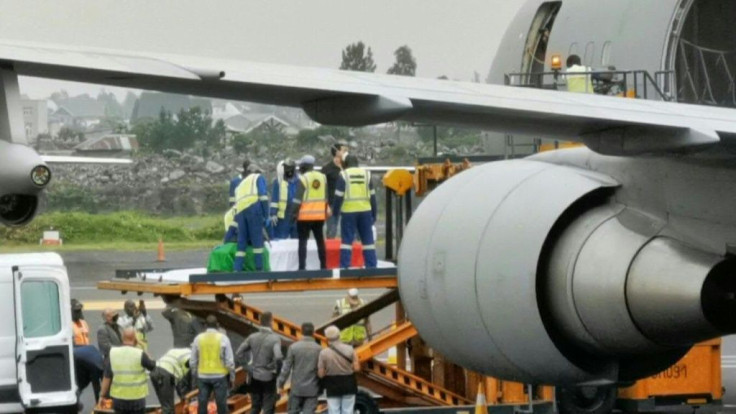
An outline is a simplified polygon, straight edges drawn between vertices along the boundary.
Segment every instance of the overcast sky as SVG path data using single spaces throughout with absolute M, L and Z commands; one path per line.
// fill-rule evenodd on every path
M 508 0 L 297 0 L 130 0 L 120 1 L 98 0 L 0 0 L 0 38 L 120 49 L 230 58 L 275 63 L 338 68 L 341 60 L 340 52 L 349 43 L 361 40 L 372 48 L 379 72 L 385 72 L 394 61 L 393 50 L 404 44 L 411 46 L 418 63 L 418 76 L 435 77 L 442 75 L 461 80 L 471 80 L 475 71 L 485 78 L 501 36 L 522 1 Z M 72 93 L 86 92 L 95 93 L 99 88 L 52 81 L 21 79 L 21 90 L 35 98 L 48 96 L 50 92 L 63 88 Z

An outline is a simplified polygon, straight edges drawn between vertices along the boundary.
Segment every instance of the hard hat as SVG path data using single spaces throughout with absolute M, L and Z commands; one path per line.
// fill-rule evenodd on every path
M 356 288 L 352 288 L 348 290 L 348 295 L 351 297 L 357 297 L 359 293 L 358 289 Z
M 299 165 L 314 165 L 315 163 L 315 158 L 311 155 L 304 155 L 299 161 Z

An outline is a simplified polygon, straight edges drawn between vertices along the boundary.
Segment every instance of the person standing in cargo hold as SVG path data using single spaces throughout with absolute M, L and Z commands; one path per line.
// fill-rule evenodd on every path
M 357 382 L 355 373 L 360 371 L 360 362 L 354 349 L 348 345 L 340 343 L 340 330 L 334 326 L 330 326 L 325 329 L 325 335 L 328 341 L 328 347 L 320 351 L 318 362 L 318 375 L 322 380 L 327 396 L 329 414 L 353 414 L 357 391 Z
M 235 379 L 233 350 L 229 338 L 218 330 L 217 318 L 213 315 L 209 315 L 206 319 L 207 330 L 196 337 L 192 345 L 192 350 L 190 358 L 190 367 L 192 378 L 196 383 L 199 391 L 198 398 L 198 414 L 207 414 L 207 407 L 210 394 L 214 391 L 218 414 L 226 414 L 228 410 L 227 403 L 228 383 L 233 384 Z
M 363 249 L 363 255 L 366 268 L 376 268 L 377 261 L 374 238 L 372 228 L 377 216 L 377 207 L 375 193 L 370 172 L 358 166 L 358 159 L 353 155 L 346 155 L 344 162 L 345 170 L 341 173 L 338 179 L 335 192 L 335 200 L 332 208 L 334 215 L 339 215 L 342 211 L 341 226 L 340 267 L 345 269 L 350 267 L 352 255 L 352 245 L 356 232 L 359 234 Z
M 310 155 L 304 155 L 299 162 L 300 174 L 294 198 L 290 202 L 288 214 L 297 220 L 299 270 L 306 269 L 307 246 L 310 232 L 314 235 L 321 269 L 326 269 L 326 252 L 323 229 L 325 221 L 331 214 L 327 202 L 327 187 L 325 174 L 313 170 L 315 161 L 314 157 Z
M 132 327 L 136 330 L 137 342 L 137 346 L 139 347 L 144 351 L 148 350 L 147 333 L 153 330 L 152 318 L 147 313 L 144 300 L 140 300 L 137 308 L 133 300 L 128 299 L 124 304 L 124 314 L 118 318 L 117 322 L 121 329 Z
M 340 338 L 343 343 L 356 347 L 362 345 L 371 333 L 370 318 L 366 317 L 354 325 L 345 328 L 341 331 Z M 333 317 L 341 316 L 351 312 L 365 304 L 364 300 L 359 297 L 359 291 L 355 288 L 350 288 L 348 292 L 347 296 L 337 301 L 333 311 Z
M 123 329 L 122 338 L 123 345 L 111 348 L 109 357 L 105 364 L 105 370 L 101 390 L 101 398 L 109 394 L 113 401 L 113 408 L 115 413 L 134 414 L 141 414 L 145 412 L 146 404 L 145 400 L 148 393 L 148 380 L 145 370 L 151 371 L 156 367 L 156 363 L 141 349 L 137 345 L 137 330 L 131 326 Z M 98 407 L 102 408 L 102 399 L 99 400 Z
M 105 323 L 98 329 L 97 334 L 98 347 L 105 361 L 108 360 L 111 347 L 122 345 L 122 339 L 120 329 L 118 323 L 119 315 L 117 311 L 108 308 L 103 311 L 102 316 Z
M 79 346 L 90 345 L 89 332 L 89 327 L 83 316 L 82 309 L 83 311 L 83 304 L 76 299 L 72 299 L 71 304 L 73 327 L 73 342 L 75 346 Z

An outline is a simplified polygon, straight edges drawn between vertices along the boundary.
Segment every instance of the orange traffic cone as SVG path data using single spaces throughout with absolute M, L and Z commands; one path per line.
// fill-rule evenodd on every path
M 474 414 L 488 414 L 488 410 L 485 393 L 484 388 L 482 380 L 478 385 L 478 390 L 477 394 L 475 407 Z
M 157 261 L 160 262 L 164 262 L 166 261 L 165 257 L 165 253 L 163 239 L 159 238 L 157 253 Z

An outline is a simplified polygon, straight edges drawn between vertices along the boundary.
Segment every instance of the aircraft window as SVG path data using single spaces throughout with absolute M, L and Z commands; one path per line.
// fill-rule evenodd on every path
M 572 55 L 574 54 L 579 55 L 579 50 L 578 44 L 579 43 L 575 42 L 571 44 L 568 52 L 568 56 Z
M 21 284 L 21 296 L 23 327 L 23 333 L 25 337 L 32 338 L 56 335 L 61 329 L 61 318 L 59 302 L 59 291 L 58 286 L 55 282 L 49 281 L 28 281 Z
M 609 65 L 610 63 L 610 59 L 611 47 L 612 43 L 610 41 L 606 41 L 608 42 L 605 42 L 602 48 L 601 57 L 601 66 L 605 67 Z
M 594 42 L 588 42 L 586 45 L 585 50 L 585 54 L 583 60 L 583 64 L 586 66 L 592 66 L 595 52 L 595 46 Z

